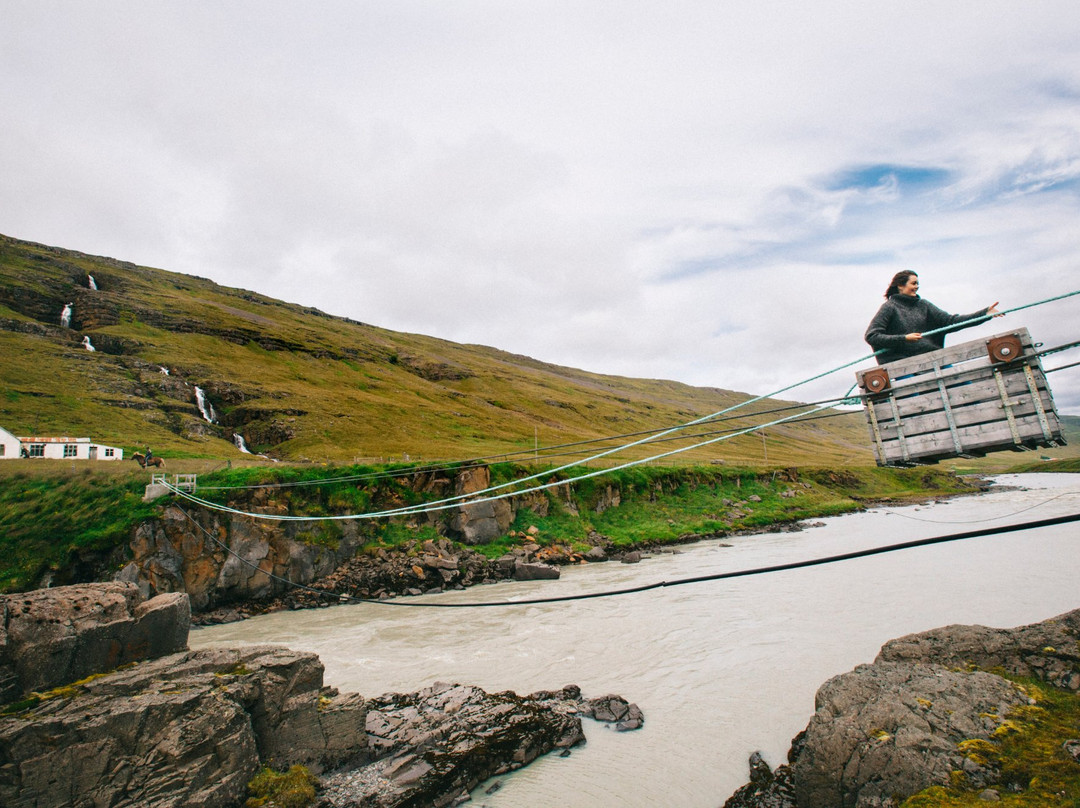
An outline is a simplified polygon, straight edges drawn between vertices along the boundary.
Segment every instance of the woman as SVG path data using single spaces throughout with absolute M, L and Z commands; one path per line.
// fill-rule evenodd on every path
M 961 323 L 955 330 L 979 324 L 992 316 L 1001 316 L 997 310 L 997 302 L 975 313 L 962 315 L 949 314 L 918 296 L 919 282 L 915 272 L 901 271 L 895 275 L 885 294 L 886 299 L 872 320 L 865 334 L 865 340 L 877 351 L 883 351 L 877 355 L 878 364 L 884 364 L 944 347 L 945 332 L 923 336 L 926 332 Z

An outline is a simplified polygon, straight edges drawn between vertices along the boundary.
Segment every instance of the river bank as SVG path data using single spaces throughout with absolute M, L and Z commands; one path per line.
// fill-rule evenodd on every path
M 292 585 L 313 585 L 356 557 L 382 561 L 381 554 L 401 551 L 414 560 L 424 554 L 428 542 L 448 541 L 464 562 L 450 580 L 437 581 L 452 569 L 413 577 L 411 563 L 368 581 L 345 582 L 372 597 L 388 596 L 507 578 L 489 562 L 536 543 L 540 561 L 571 563 L 710 536 L 725 536 L 857 510 L 878 501 L 905 501 L 977 491 L 967 479 L 938 468 L 886 469 L 871 467 L 829 468 L 637 467 L 582 480 L 558 480 L 556 486 L 473 504 L 457 504 L 494 485 L 501 492 L 536 473 L 535 467 L 496 464 L 426 468 L 403 466 L 290 467 L 221 469 L 198 477 L 198 504 L 175 496 L 145 500 L 146 476 L 45 469 L 8 475 L 0 489 L 4 530 L 0 532 L 0 593 L 118 578 L 136 583 L 145 595 L 187 591 L 196 615 L 224 607 L 248 607 L 286 596 Z M 413 507 L 417 512 L 375 518 L 363 514 Z M 450 504 L 424 511 L 423 504 L 450 498 Z
M 613 560 L 632 564 L 651 552 L 674 552 L 680 546 L 707 538 L 728 538 L 800 529 L 812 519 L 861 510 L 883 502 L 917 502 L 983 491 L 986 483 L 979 478 L 962 478 L 939 469 L 778 469 L 766 472 L 744 469 L 693 468 L 685 469 L 641 469 L 599 481 L 568 482 L 548 490 L 381 520 L 341 520 L 340 514 L 359 490 L 275 487 L 229 491 L 222 498 L 230 510 L 224 512 L 179 501 L 166 505 L 161 518 L 140 524 L 131 543 L 132 557 L 118 578 L 138 584 L 147 596 L 163 591 L 186 591 L 191 595 L 196 624 L 225 622 L 277 610 L 325 606 L 345 600 L 378 600 L 451 591 L 508 580 L 556 579 L 566 567 Z M 391 489 L 368 485 L 361 491 L 367 508 L 451 496 L 465 496 L 500 484 L 523 471 L 475 466 L 457 475 L 397 477 Z M 296 523 L 282 518 L 321 510 L 333 520 Z

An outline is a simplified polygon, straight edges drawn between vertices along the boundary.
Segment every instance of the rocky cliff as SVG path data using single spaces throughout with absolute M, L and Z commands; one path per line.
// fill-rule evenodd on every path
M 327 600 L 298 587 L 314 584 L 321 589 L 367 599 L 445 590 L 500 580 L 558 578 L 558 564 L 582 560 L 567 548 L 558 545 L 541 548 L 526 532 L 518 536 L 523 548 L 495 561 L 470 548 L 506 536 L 517 512 L 524 508 L 543 518 L 554 500 L 573 513 L 579 508 L 567 486 L 559 486 L 550 497 L 536 493 L 423 514 L 403 522 L 410 532 L 435 531 L 445 538 L 410 542 L 367 555 L 357 555 L 358 548 L 374 541 L 371 523 L 363 520 L 336 521 L 330 525 L 267 520 L 209 510 L 178 501 L 163 508 L 161 517 L 138 524 L 129 543 L 131 559 L 114 578 L 136 585 L 145 597 L 178 592 L 187 593 L 196 615 L 219 609 L 222 615 L 236 614 L 234 608 L 311 606 Z M 483 465 L 456 471 L 417 474 L 404 483 L 417 492 L 442 498 L 468 495 L 491 485 L 490 469 Z M 264 488 L 233 504 L 250 512 L 285 515 L 289 507 Z M 610 488 L 600 496 L 595 508 L 604 509 L 619 490 Z M 599 546 L 589 560 L 604 560 L 607 552 Z M 598 546 L 607 542 L 597 535 Z
M 971 753 L 1010 729 L 1010 714 L 1030 705 L 1033 696 L 1006 676 L 1034 679 L 1070 693 L 1080 693 L 1080 614 L 1079 610 L 1037 624 L 1013 629 L 996 629 L 979 626 L 951 626 L 894 640 L 885 645 L 873 664 L 860 666 L 825 683 L 816 695 L 816 711 L 805 731 L 793 740 L 788 763 L 772 771 L 757 752 L 751 758 L 751 780 L 725 803 L 725 808 L 895 808 L 907 797 L 935 785 L 952 785 L 981 791 L 983 800 L 998 801 L 998 773 L 988 756 Z M 1080 741 L 1068 739 L 1066 747 L 1080 750 Z
M 8 695 L 0 712 L 0 804 L 8 808 L 189 806 L 193 808 L 234 808 L 247 796 L 249 781 L 264 767 L 283 769 L 300 763 L 318 776 L 324 806 L 440 806 L 462 801 L 479 781 L 524 765 L 554 748 L 568 749 L 583 740 L 582 716 L 613 722 L 619 730 L 637 729 L 644 720 L 639 710 L 615 695 L 586 700 L 575 686 L 523 697 L 509 692 L 493 694 L 465 685 L 437 684 L 414 694 L 392 694 L 369 700 L 323 686 L 323 666 L 315 655 L 272 646 L 187 651 L 188 607 L 185 595 L 168 595 L 145 602 L 132 583 L 65 587 L 0 598 L 0 671 Z

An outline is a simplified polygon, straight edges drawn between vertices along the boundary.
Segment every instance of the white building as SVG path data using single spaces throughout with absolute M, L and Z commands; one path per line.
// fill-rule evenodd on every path
M 0 426 L 0 460 L 7 459 L 18 459 L 20 456 L 20 448 L 21 444 L 18 438 Z
M 123 460 L 123 449 L 93 442 L 90 438 L 52 437 L 17 437 L 0 427 L 0 459 L 39 458 L 83 460 Z

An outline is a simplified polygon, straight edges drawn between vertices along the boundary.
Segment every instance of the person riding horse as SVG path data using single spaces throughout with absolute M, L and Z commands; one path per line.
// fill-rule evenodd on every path
M 141 452 L 134 452 L 131 458 L 144 468 L 151 467 L 161 468 L 165 468 L 165 463 L 164 459 L 152 455 L 148 447 L 145 455 Z

